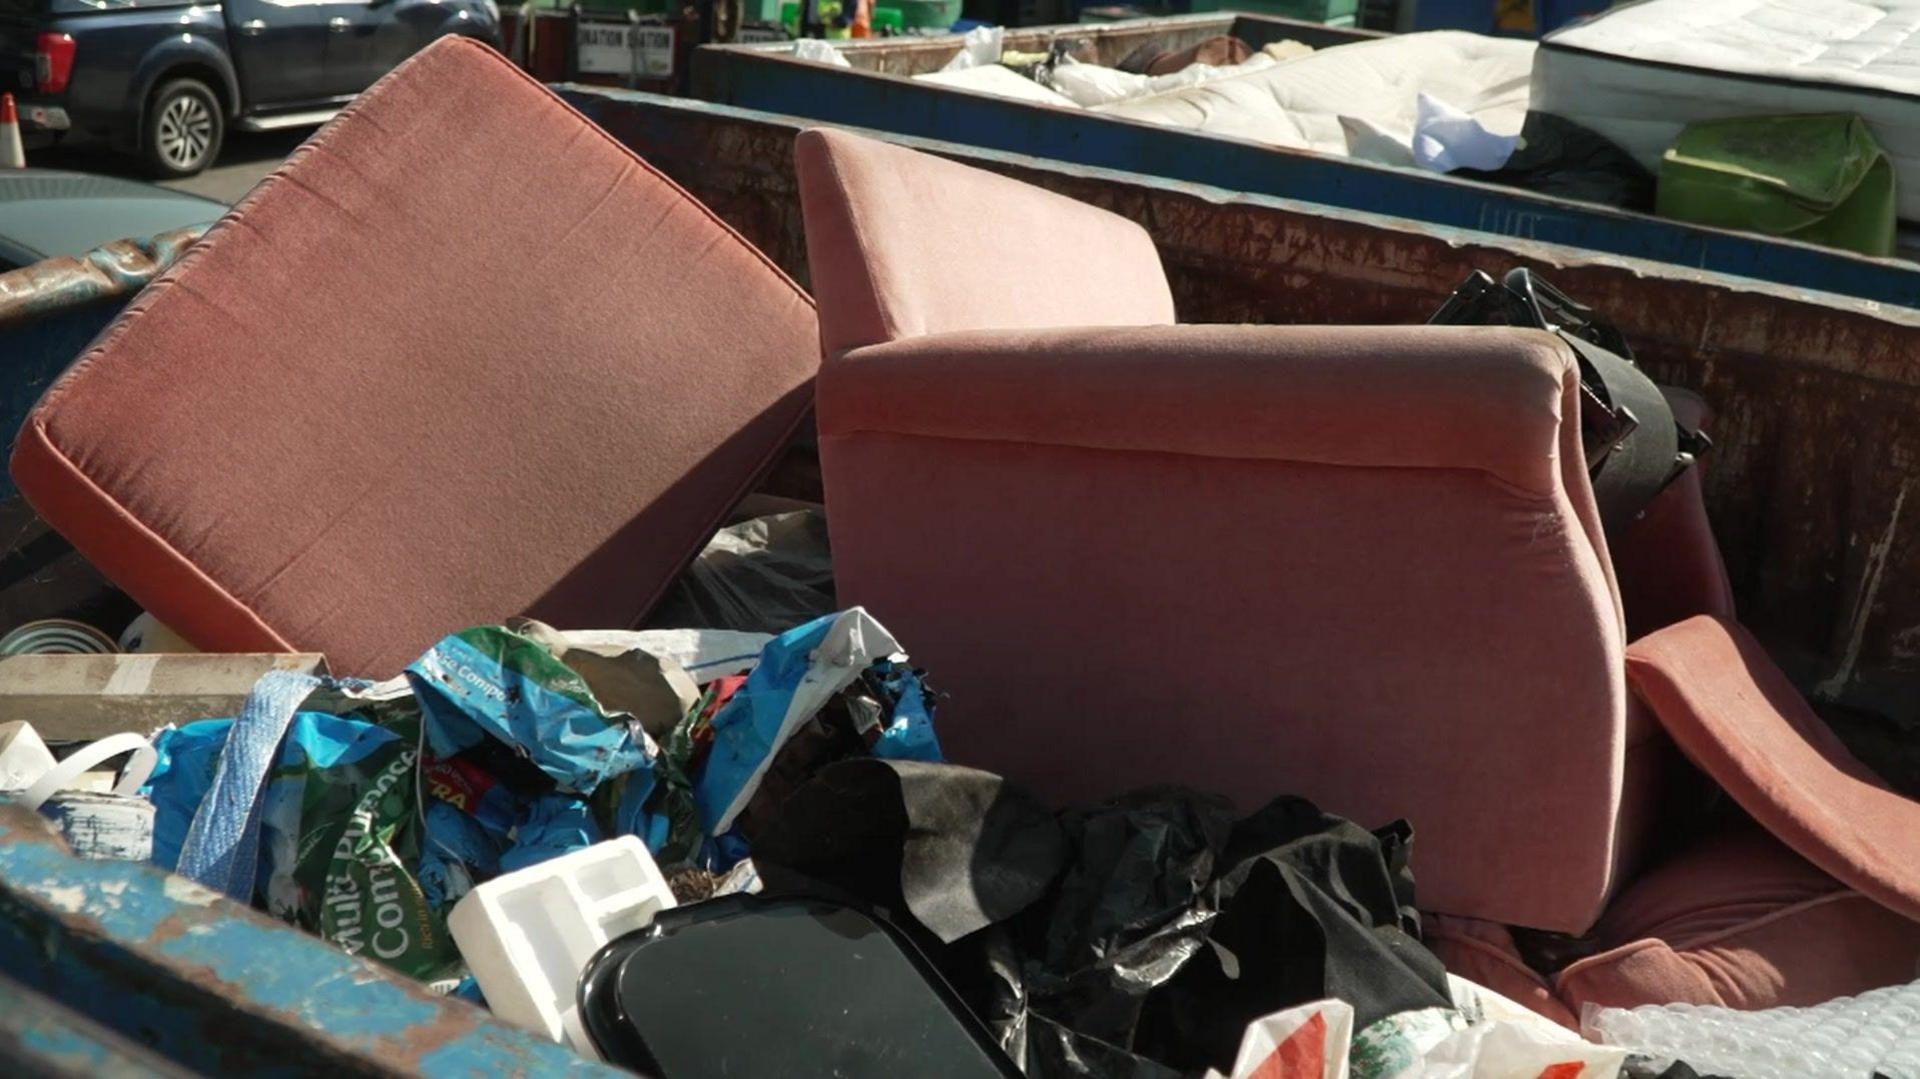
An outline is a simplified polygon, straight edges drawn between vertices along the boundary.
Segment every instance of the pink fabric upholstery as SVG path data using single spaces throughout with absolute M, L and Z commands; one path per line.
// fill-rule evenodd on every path
M 1685 472 L 1653 501 L 1611 549 L 1630 640 L 1696 615 L 1710 615 L 1730 620 L 1736 615 L 1731 585 L 1705 509 L 1703 483 L 1706 460 Z M 1702 398 L 1689 391 L 1667 388 L 1664 392 L 1677 420 L 1690 428 L 1711 430 L 1711 412 Z
M 1595 931 L 1608 950 L 1567 967 L 1554 981 L 1561 1001 L 1575 1012 L 1588 1003 L 1625 1007 L 1651 1003 L 1684 1002 L 1748 1009 L 1808 1005 L 1920 977 L 1920 925 L 1846 887 L 1756 828 L 1708 842 L 1637 881 L 1619 896 Z
M 812 284 L 822 308 L 821 333 L 827 354 L 904 337 L 966 329 L 1164 324 L 1173 322 L 1173 303 L 1156 251 L 1145 231 L 1131 222 L 1075 201 L 941 159 L 826 129 L 801 133 L 795 157 L 808 220 L 807 237 Z
M 809 242 L 830 356 L 818 384 L 821 449 L 841 599 L 869 607 L 953 693 L 942 713 L 942 741 L 954 760 L 1006 773 L 1065 803 L 1100 798 L 1146 783 L 1176 782 L 1224 792 L 1248 808 L 1292 792 L 1370 825 L 1405 816 L 1415 824 L 1414 866 L 1422 909 L 1576 932 L 1590 926 L 1616 881 L 1627 728 L 1621 617 L 1571 415 L 1578 381 L 1569 353 L 1548 335 L 1503 329 L 1110 326 L 1117 321 L 1166 322 L 1157 263 L 1132 225 L 1017 183 L 851 136 L 810 132 L 798 147 Z M 942 191 L 943 221 L 975 224 L 994 238 L 954 237 L 901 210 L 900 190 Z M 1043 239 L 1090 272 L 1074 287 L 1030 258 Z M 835 345 L 898 338 L 841 354 Z
M 1611 885 L 1625 733 L 1622 635 L 1603 560 L 1558 469 L 1566 451 L 1558 417 L 1575 385 L 1569 358 L 1544 335 L 1494 330 L 1183 327 L 948 335 L 859 350 L 824 367 L 818 395 L 824 469 L 841 599 L 870 607 L 954 693 L 942 712 L 942 739 L 953 759 L 1012 775 L 1063 801 L 1083 801 L 1158 781 L 1222 790 L 1248 808 L 1289 791 L 1372 825 L 1403 815 L 1416 823 L 1415 868 L 1423 908 L 1574 931 L 1590 925 Z M 1472 425 L 1473 409 L 1497 394 L 1508 400 L 1507 424 Z
M 1422 918 L 1422 941 L 1444 964 L 1448 971 L 1523 1005 L 1541 1015 L 1571 1029 L 1579 1030 L 1579 1019 L 1562 1003 L 1549 981 L 1526 964 L 1508 927 L 1472 919 L 1428 915 Z
M 565 626 L 625 626 L 640 618 L 803 417 L 818 356 L 816 323 L 806 295 L 699 204 L 484 45 L 452 38 L 428 49 L 358 99 L 153 285 L 50 392 L 21 434 L 11 466 L 24 495 L 77 548 L 161 619 L 207 650 L 322 650 L 342 674 L 390 676 L 445 632 L 526 612 Z
M 1681 750 L 1781 842 L 1835 878 L 1896 913 L 1920 920 L 1920 804 L 1895 792 L 1847 751 L 1746 630 L 1735 624 L 1704 616 L 1683 622 L 1636 642 L 1628 652 L 1628 673 L 1635 692 L 1649 704 Z

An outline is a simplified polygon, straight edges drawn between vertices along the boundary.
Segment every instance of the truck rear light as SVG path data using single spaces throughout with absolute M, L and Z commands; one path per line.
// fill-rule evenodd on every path
M 67 89 L 71 76 L 76 52 L 76 42 L 72 36 L 62 33 L 42 33 L 37 37 L 36 59 L 37 91 L 46 94 L 55 94 L 63 92 Z

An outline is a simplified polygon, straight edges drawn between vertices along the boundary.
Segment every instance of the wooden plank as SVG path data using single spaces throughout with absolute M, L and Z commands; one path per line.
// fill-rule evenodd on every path
M 110 655 L 28 655 L 0 657 L 0 722 L 27 720 L 47 742 L 92 740 L 123 731 L 146 734 L 164 725 L 236 716 L 256 681 L 270 670 L 326 674 L 325 658 L 317 654 L 176 654 Z

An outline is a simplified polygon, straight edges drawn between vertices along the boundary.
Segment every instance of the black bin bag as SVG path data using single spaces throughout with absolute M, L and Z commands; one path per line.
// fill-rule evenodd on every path
M 884 919 L 849 905 L 808 897 L 734 895 L 660 912 L 650 926 L 608 943 L 589 963 L 580 982 L 580 1014 L 595 1047 L 607 1061 L 659 1079 L 754 1076 L 834 1076 L 846 1079 L 1008 1079 L 1021 1074 L 912 942 Z

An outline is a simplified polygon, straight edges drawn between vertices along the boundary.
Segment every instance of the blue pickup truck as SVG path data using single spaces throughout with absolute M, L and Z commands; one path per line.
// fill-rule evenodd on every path
M 217 159 L 227 129 L 269 130 L 320 123 L 388 70 L 438 37 L 455 33 L 498 44 L 499 20 L 495 0 L 230 0 L 194 3 L 189 0 L 0 0 L 0 91 L 14 92 L 27 131 L 97 135 L 140 157 L 150 174 L 166 179 L 196 174 Z

